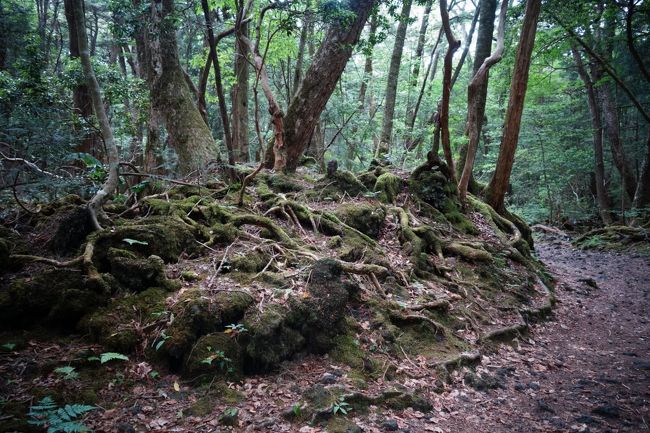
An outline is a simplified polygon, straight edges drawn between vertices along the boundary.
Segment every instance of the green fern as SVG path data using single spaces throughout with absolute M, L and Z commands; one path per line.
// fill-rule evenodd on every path
M 75 404 L 62 407 L 58 407 L 51 397 L 47 396 L 38 403 L 30 408 L 28 415 L 30 419 L 28 421 L 29 424 L 40 426 L 47 426 L 47 433 L 56 433 L 60 432 L 67 433 L 79 433 L 91 431 L 88 427 L 76 419 L 88 412 L 96 409 L 96 407 L 87 405 Z
M 103 364 L 113 360 L 118 360 L 127 361 L 129 360 L 128 356 L 119 353 L 111 352 L 105 352 L 107 353 L 102 353 L 100 356 L 100 363 Z

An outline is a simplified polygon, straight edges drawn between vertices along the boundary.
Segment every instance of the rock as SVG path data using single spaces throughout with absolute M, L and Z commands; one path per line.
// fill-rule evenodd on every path
M 502 386 L 499 380 L 495 377 L 488 375 L 489 374 L 478 375 L 471 371 L 465 374 L 464 379 L 465 383 L 475 389 L 481 391 L 498 388 Z
M 374 239 L 378 238 L 386 217 L 386 212 L 382 207 L 361 203 L 353 203 L 339 206 L 336 212 L 336 216 L 344 223 L 358 230 L 368 236 Z
M 237 408 L 227 408 L 219 418 L 220 424 L 227 426 L 233 426 L 233 427 L 237 425 L 238 417 L 238 412 L 239 412 Z
M 340 197 L 346 194 L 351 197 L 357 196 L 367 191 L 367 188 L 350 172 L 343 170 L 338 170 L 330 176 L 327 176 L 319 180 L 315 185 L 316 196 L 323 198 L 327 198 Z
M 386 419 L 388 420 L 384 420 L 381 424 L 381 428 L 382 428 L 387 431 L 396 431 L 400 428 L 396 420 L 392 419 Z
M 384 203 L 394 203 L 398 195 L 401 191 L 403 187 L 403 180 L 399 177 L 389 172 L 386 172 L 378 177 L 374 186 L 374 191 L 378 193 L 378 199 Z
M 186 270 L 181 273 L 181 278 L 184 280 L 189 282 L 196 281 L 200 278 L 199 274 L 193 271 L 190 270 Z
M 620 408 L 616 406 L 607 404 L 596 407 L 592 411 L 592 413 L 608 418 L 620 418 Z
M 555 410 L 542 399 L 538 399 L 537 402 L 537 406 L 540 411 L 544 412 L 555 413 Z
M 118 433 L 136 433 L 135 429 L 131 424 L 127 423 L 116 423 L 115 427 Z
M 333 384 L 337 382 L 338 378 L 333 374 L 329 373 L 325 373 L 321 376 L 320 383 L 327 384 Z

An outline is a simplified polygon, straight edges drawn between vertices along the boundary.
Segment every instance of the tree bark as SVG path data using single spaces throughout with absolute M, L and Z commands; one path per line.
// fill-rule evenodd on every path
M 203 168 L 209 161 L 218 157 L 216 146 L 210 131 L 194 102 L 194 97 L 185 80 L 179 60 L 175 29 L 172 15 L 174 7 L 173 0 L 152 0 L 150 6 L 145 11 L 136 36 L 137 49 L 139 62 L 149 85 L 152 106 L 160 115 L 169 136 L 169 142 L 176 152 L 179 162 L 179 170 L 184 174 Z M 133 0 L 136 7 L 141 7 L 141 0 Z
M 511 172 L 518 140 L 528 80 L 530 62 L 535 41 L 537 22 L 541 7 L 541 0 L 527 0 L 526 7 L 515 62 L 515 67 L 510 88 L 510 97 L 504 123 L 504 130 L 495 172 L 485 191 L 487 201 L 497 212 L 505 213 L 505 195 L 508 189 Z
M 460 200 L 463 205 L 465 204 L 468 187 L 471 178 L 480 137 L 480 125 L 482 121 L 482 107 L 484 110 L 484 101 L 481 105 L 481 89 L 487 88 L 489 72 L 490 68 L 502 60 L 504 48 L 505 22 L 508 5 L 508 0 L 502 0 L 502 4 L 499 17 L 499 24 L 497 34 L 497 44 L 495 52 L 486 58 L 473 77 L 468 87 L 468 120 L 467 124 L 468 148 L 466 158 L 458 186 L 458 191 Z
M 338 22 L 331 25 L 303 80 L 299 89 L 288 108 L 284 121 L 285 131 L 285 141 L 287 149 L 287 158 L 286 169 L 293 172 L 297 167 L 301 156 L 311 136 L 315 126 L 345 67 L 359 38 L 369 14 L 376 0 L 349 0 L 347 4 L 350 11 L 355 14 L 354 19 L 343 22 Z
M 583 82 L 587 93 L 587 99 L 590 111 L 592 121 L 595 177 L 596 189 L 596 196 L 600 217 L 604 224 L 608 225 L 613 222 L 610 207 L 611 200 L 608 193 L 605 181 L 605 176 L 603 152 L 603 128 L 601 120 L 601 114 L 592 77 L 590 77 L 583 64 L 581 56 L 576 47 L 572 45 L 572 54 L 574 58 L 579 76 Z
M 374 41 L 378 24 L 378 15 L 374 14 L 371 18 L 370 24 L 369 35 L 370 46 L 366 54 L 364 68 L 364 73 L 360 88 L 358 99 L 360 109 L 364 109 L 368 85 L 373 73 L 373 61 Z
M 460 46 L 460 41 L 455 39 L 451 28 L 446 0 L 440 0 L 440 10 L 443 28 L 448 44 L 448 48 L 444 60 L 442 97 L 439 109 L 439 124 L 441 141 L 446 162 L 450 171 L 451 176 L 454 183 L 456 182 L 453 155 L 452 156 L 449 128 L 449 109 L 451 88 L 452 68 L 452 62 L 454 53 Z
M 117 148 L 106 111 L 102 100 L 100 88 L 92 67 L 86 32 L 83 0 L 72 0 L 72 11 L 77 32 L 78 48 L 84 74 L 90 94 L 94 111 L 99 123 L 100 129 L 107 153 L 109 167 L 108 176 L 105 182 L 88 203 L 88 207 L 94 227 L 98 230 L 102 229 L 96 216 L 102 212 L 102 206 L 115 191 L 118 185 L 118 173 L 119 157 Z
M 377 156 L 381 158 L 389 153 L 392 139 L 393 124 L 399 74 L 406 33 L 412 4 L 412 0 L 403 0 L 403 4 L 400 16 L 390 63 L 387 81 L 384 104 L 384 114 L 382 124 L 382 128 Z
M 466 36 L 466 39 L 463 45 L 464 47 L 463 51 L 460 58 L 457 66 L 453 74 L 451 83 L 452 90 L 462 69 L 469 50 L 469 48 L 472 42 L 473 36 L 479 16 L 480 12 L 480 3 L 476 9 L 471 23 L 469 32 Z
M 644 159 L 635 194 L 633 203 L 633 207 L 637 209 L 643 209 L 646 214 L 649 213 L 648 207 L 650 206 L 650 133 L 649 131 L 646 141 Z
M 248 108 L 249 92 L 249 62 L 247 58 L 249 50 L 241 37 L 248 37 L 248 24 L 244 23 L 240 27 L 235 33 L 235 58 L 234 67 L 236 82 L 232 90 L 232 127 L 233 149 L 236 159 L 240 162 L 249 162 L 249 136 L 248 132 L 249 114 Z
M 90 92 L 85 82 L 75 85 L 72 96 L 73 108 L 74 113 L 88 123 L 92 125 L 93 107 Z M 80 54 L 78 34 L 74 14 L 74 7 L 73 0 L 64 0 L 64 9 L 66 20 L 68 25 L 69 43 L 70 58 L 75 59 L 79 58 Z M 97 132 L 92 131 L 84 134 L 79 145 L 74 149 L 78 152 L 88 153 L 99 159 L 102 157 L 100 137 Z

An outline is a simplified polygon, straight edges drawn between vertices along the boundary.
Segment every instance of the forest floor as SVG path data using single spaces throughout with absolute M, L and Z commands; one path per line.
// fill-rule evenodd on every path
M 164 374 L 155 380 L 150 379 L 152 367 L 145 362 L 129 361 L 108 369 L 116 377 L 99 392 L 101 410 L 92 411 L 84 422 L 96 432 L 301 432 L 391 432 L 631 432 L 650 431 L 650 263 L 647 257 L 631 252 L 580 251 L 564 240 L 538 241 L 537 254 L 557 278 L 555 311 L 548 320 L 532 326 L 528 335 L 483 356 L 481 364 L 475 369 L 465 368 L 452 372 L 451 383 L 442 384 L 421 360 L 404 357 L 399 378 L 384 377 L 362 384 L 348 373 L 348 367 L 337 364 L 326 356 L 309 356 L 285 363 L 273 374 L 248 377 L 238 383 L 216 384 L 197 388 L 173 375 Z M 420 412 L 412 406 L 402 410 L 370 405 L 366 412 L 351 411 L 347 414 L 320 413 L 322 424 L 288 419 L 299 417 L 301 402 L 337 386 L 366 395 L 378 395 L 390 388 L 404 387 L 429 401 L 434 410 Z M 0 372 L 3 378 L 13 376 L 11 366 L 23 365 L 30 369 L 27 357 L 38 358 L 39 363 L 62 360 L 66 355 L 89 347 L 86 343 L 70 341 L 64 344 L 30 342 L 28 348 L 18 353 L 0 355 Z M 17 389 L 27 390 L 34 386 L 56 386 L 56 374 L 45 381 L 18 384 Z M 16 399 L 24 398 L 29 394 L 16 393 Z

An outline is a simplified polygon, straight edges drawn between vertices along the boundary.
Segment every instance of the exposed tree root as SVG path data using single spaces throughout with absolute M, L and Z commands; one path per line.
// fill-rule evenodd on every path
M 394 310 L 390 310 L 389 315 L 391 321 L 412 322 L 423 322 L 428 324 L 432 326 L 437 334 L 439 331 L 442 335 L 446 335 L 446 330 L 445 326 L 426 316 L 417 314 L 406 314 L 404 315 L 399 313 Z
M 479 338 L 484 342 L 505 342 L 510 341 L 524 334 L 528 331 L 528 324 L 523 323 L 496 329 L 488 332 Z
M 87 241 L 83 254 L 67 261 L 59 261 L 54 259 L 32 255 L 10 255 L 8 260 L 19 263 L 39 263 L 59 268 L 78 267 L 85 271 L 89 277 L 95 277 L 99 275 L 92 261 L 92 259 L 94 252 L 94 241 Z

